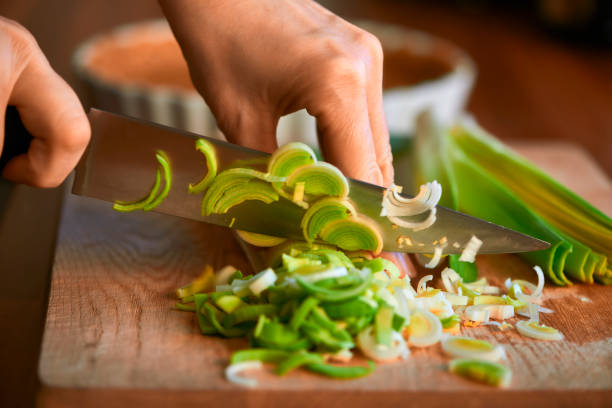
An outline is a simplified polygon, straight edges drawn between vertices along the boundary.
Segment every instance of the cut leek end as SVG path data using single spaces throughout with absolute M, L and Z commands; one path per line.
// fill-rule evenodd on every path
M 507 367 L 498 363 L 488 361 L 469 358 L 462 358 L 452 360 L 449 365 L 449 370 L 453 373 L 475 381 L 494 386 L 504 388 L 510 385 L 512 377 L 512 371 Z

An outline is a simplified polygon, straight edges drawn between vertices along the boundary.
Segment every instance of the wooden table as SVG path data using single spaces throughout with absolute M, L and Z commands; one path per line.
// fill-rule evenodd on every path
M 546 286 L 543 306 L 556 310 L 554 314 L 541 316 L 544 322 L 560 329 L 567 337 L 561 342 L 543 342 L 521 337 L 515 330 L 499 331 L 490 327 L 463 328 L 463 333 L 505 345 L 514 374 L 511 389 L 499 390 L 469 382 L 446 372 L 447 359 L 438 345 L 424 349 L 412 349 L 412 357 L 406 362 L 382 365 L 370 377 L 352 381 L 334 381 L 300 371 L 281 379 L 267 372 L 259 376 L 261 388 L 247 391 L 226 381 L 223 373 L 231 351 L 247 346 L 244 340 L 228 340 L 200 335 L 192 314 L 172 310 L 174 289 L 195 277 L 207 263 L 217 267 L 227 264 L 248 268 L 239 248 L 225 229 L 158 214 L 121 214 L 112 211 L 108 203 L 73 196 L 68 198 L 59 239 L 39 371 L 43 387 L 39 397 L 40 406 L 50 407 L 128 405 L 164 406 L 170 404 L 216 403 L 225 406 L 323 406 L 367 405 L 392 406 L 407 401 L 442 407 L 459 400 L 472 407 L 513 406 L 518 403 L 542 404 L 548 406 L 603 406 L 612 396 L 612 287 L 581 285 L 565 288 Z M 519 150 L 607 212 L 612 213 L 612 190 L 609 181 L 582 150 L 570 145 L 520 145 Z M 529 266 L 513 255 L 479 257 L 481 271 L 499 286 L 507 276 L 535 278 Z

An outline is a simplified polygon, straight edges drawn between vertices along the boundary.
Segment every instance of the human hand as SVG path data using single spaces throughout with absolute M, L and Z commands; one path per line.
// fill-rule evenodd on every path
M 276 148 L 276 127 L 280 117 L 303 108 L 316 118 L 320 143 L 326 160 L 338 166 L 347 176 L 386 186 L 393 182 L 393 169 L 387 129 L 382 108 L 382 49 L 376 37 L 345 21 L 311 0 L 250 0 L 234 1 L 212 0 L 159 0 L 188 62 L 193 82 L 210 107 L 221 130 L 230 142 L 270 152 Z
M 0 17 L 0 153 L 4 143 L 4 111 L 7 105 L 16 105 L 23 123 L 33 138 L 27 153 L 15 157 L 8 162 L 2 172 L 3 177 L 12 181 L 38 187 L 54 187 L 60 184 L 74 167 L 87 145 L 90 135 L 89 123 L 77 96 L 65 82 L 51 67 L 31 34 L 16 22 Z

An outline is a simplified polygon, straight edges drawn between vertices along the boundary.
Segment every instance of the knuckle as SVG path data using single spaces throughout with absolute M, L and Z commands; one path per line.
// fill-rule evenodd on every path
M 20 24 L 12 20 L 2 18 L 0 25 L 1 29 L 11 40 L 12 45 L 17 52 L 28 54 L 33 52 L 38 46 L 34 36 L 24 27 Z
M 364 70 L 359 61 L 347 56 L 340 56 L 327 59 L 323 69 L 326 75 L 325 82 L 330 83 L 336 82 L 360 89 L 364 88 L 366 83 Z
M 357 34 L 357 41 L 360 46 L 363 47 L 373 61 L 378 63 L 383 61 L 383 48 L 381 43 L 379 39 L 374 35 L 364 30 L 359 30 Z
M 59 119 L 61 122 L 57 128 L 62 130 L 58 136 L 56 144 L 62 151 L 70 153 L 79 153 L 83 151 L 87 145 L 90 139 L 91 131 L 89 123 L 85 115 L 80 112 L 76 113 L 72 112 L 69 114 L 60 115 Z

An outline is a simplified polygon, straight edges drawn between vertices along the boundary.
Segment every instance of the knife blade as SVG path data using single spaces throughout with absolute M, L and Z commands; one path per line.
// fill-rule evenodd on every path
M 88 114 L 92 131 L 92 139 L 76 170 L 73 193 L 112 202 L 117 200 L 130 201 L 146 196 L 152 185 L 157 164 L 155 152 L 162 149 L 170 159 L 173 181 L 170 193 L 154 211 L 247 231 L 301 240 L 303 236 L 300 225 L 304 210 L 285 198 L 269 204 L 258 201 L 247 201 L 232 208 L 225 214 L 201 215 L 202 195 L 189 195 L 187 185 L 201 179 L 208 171 L 204 158 L 194 147 L 194 140 L 205 137 L 215 148 L 220 170 L 245 165 L 265 171 L 268 154 L 170 127 L 92 108 Z M 395 226 L 385 217 L 380 216 L 381 204 L 384 188 L 360 181 L 349 179 L 350 192 L 349 197 L 359 212 L 371 218 L 377 225 L 384 239 L 384 251 L 422 253 L 432 253 L 436 245 L 445 237 L 448 244 L 443 253 L 460 253 L 474 234 L 484 242 L 479 253 L 507 253 L 547 249 L 548 243 L 500 226 L 439 206 L 436 221 L 431 227 L 418 232 Z

